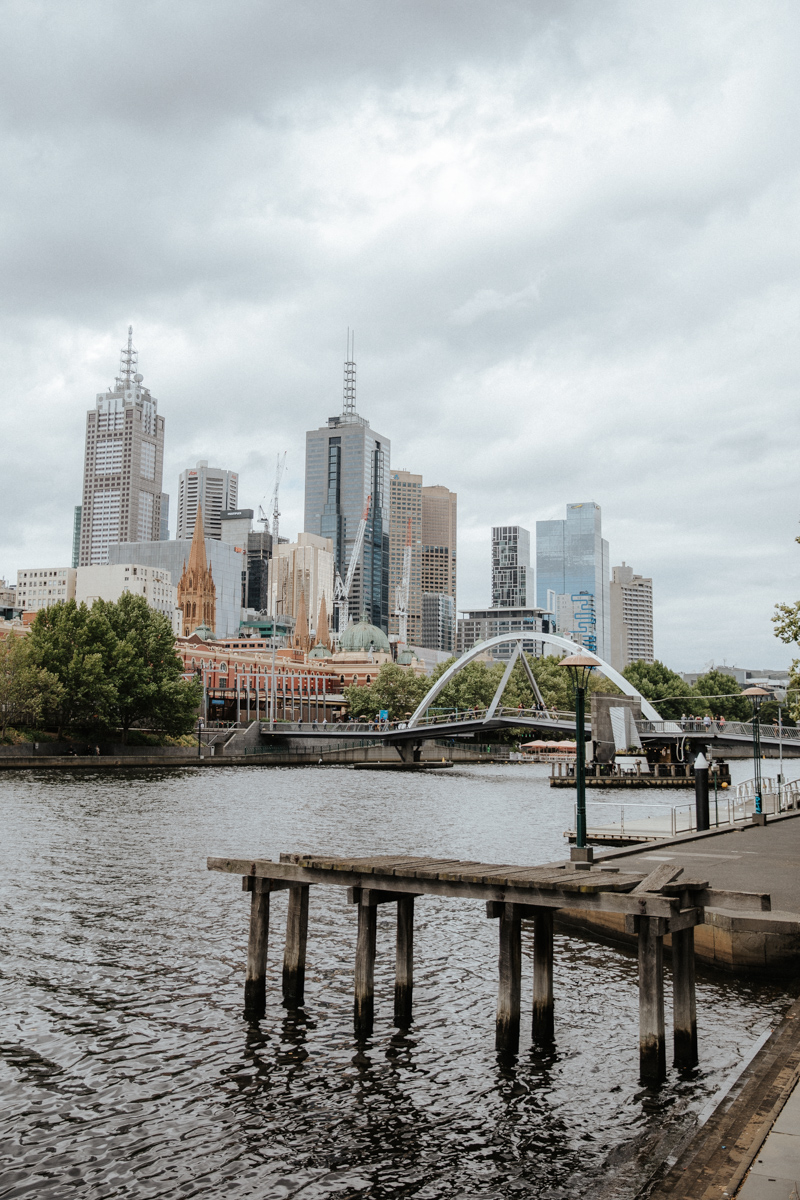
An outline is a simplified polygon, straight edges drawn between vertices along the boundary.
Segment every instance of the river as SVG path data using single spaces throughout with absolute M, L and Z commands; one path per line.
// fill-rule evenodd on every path
M 265 1197 L 313 1199 L 632 1196 L 654 1147 L 675 1136 L 713 1095 L 791 999 L 786 987 L 736 981 L 699 970 L 700 1069 L 651 1093 L 637 1084 L 637 966 L 632 955 L 572 936 L 556 935 L 556 1050 L 546 1057 L 534 1052 L 524 1034 L 519 1056 L 504 1061 L 493 1051 L 497 929 L 478 902 L 427 899 L 417 902 L 415 1024 L 403 1035 L 392 1028 L 393 935 L 391 905 L 379 911 L 375 1034 L 359 1046 L 352 1032 L 352 973 L 356 919 L 342 889 L 312 888 L 305 1010 L 288 1014 L 279 1001 L 285 892 L 273 898 L 266 1018 L 248 1025 L 241 1014 L 249 900 L 237 879 L 206 871 L 207 855 L 271 856 L 290 849 L 365 854 L 391 852 L 534 864 L 564 857 L 575 794 L 548 788 L 545 765 L 459 766 L 433 775 L 384 774 L 333 767 L 147 771 L 4 772 L 0 778 L 0 1022 L 2 1113 L 0 1197 L 86 1198 Z M 524 1012 L 530 1012 L 531 944 L 524 932 Z M 748 775 L 746 764 L 733 764 L 734 779 Z

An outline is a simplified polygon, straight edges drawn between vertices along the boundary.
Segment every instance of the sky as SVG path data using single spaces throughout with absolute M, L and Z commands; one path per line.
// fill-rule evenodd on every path
M 644 4 L 619 0 L 406 0 L 393 6 L 358 0 L 190 0 L 10 0 L 0 8 L 0 305 L 0 481 L 0 575 L 13 580 L 19 568 L 70 564 L 73 507 L 80 499 L 86 410 L 115 377 L 130 323 L 141 370 L 166 420 L 164 488 L 175 503 L 178 473 L 201 458 L 240 473 L 240 506 L 268 505 L 278 453 L 287 452 L 280 531 L 293 537 L 302 527 L 304 434 L 340 410 L 347 327 L 355 329 L 359 410 L 392 444 L 392 464 L 459 493 L 458 604 L 461 610 L 488 604 L 490 526 L 564 517 L 566 503 L 600 503 L 612 560 L 653 578 L 655 655 L 676 670 L 696 670 L 711 662 L 781 668 L 798 652 L 774 640 L 773 605 L 800 598 L 798 420 L 800 7 L 772 0 Z

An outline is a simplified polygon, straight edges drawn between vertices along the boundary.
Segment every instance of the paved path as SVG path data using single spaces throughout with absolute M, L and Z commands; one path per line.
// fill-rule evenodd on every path
M 800 1088 L 796 1084 L 755 1160 L 738 1194 L 741 1200 L 800 1200 Z

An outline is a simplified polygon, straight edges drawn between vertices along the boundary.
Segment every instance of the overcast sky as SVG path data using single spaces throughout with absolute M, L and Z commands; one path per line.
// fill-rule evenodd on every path
M 800 11 L 796 3 L 491 0 L 149 2 L 12 0 L 0 8 L 2 258 L 0 574 L 70 563 L 73 505 L 80 500 L 86 410 L 114 378 L 130 322 L 145 378 L 166 420 L 165 489 L 175 501 L 178 472 L 200 458 L 240 472 L 240 505 L 255 507 L 270 497 L 276 452 L 288 451 L 281 532 L 302 529 L 304 433 L 340 410 L 346 328 L 355 327 L 359 411 L 392 442 L 392 463 L 458 491 L 460 609 L 489 603 L 489 526 L 563 516 L 567 502 L 599 502 L 612 559 L 654 578 L 656 655 L 680 671 L 724 661 L 746 666 L 787 666 L 792 653 L 772 636 L 772 605 L 800 597 L 798 473 L 798 197 L 800 178 Z

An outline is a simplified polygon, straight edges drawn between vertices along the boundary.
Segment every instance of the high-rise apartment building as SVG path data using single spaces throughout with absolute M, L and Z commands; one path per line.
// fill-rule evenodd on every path
M 602 538 L 600 506 L 592 502 L 567 505 L 565 520 L 539 521 L 536 525 L 537 606 L 552 612 L 559 611 L 558 632 L 574 640 L 607 661 L 611 645 L 608 541 Z
M 334 592 L 334 564 L 331 539 L 301 532 L 296 543 L 280 543 L 274 550 L 269 569 L 269 611 L 277 616 L 299 617 L 302 594 L 308 628 L 316 632 L 320 606 L 324 596 L 327 614 L 331 612 Z
M 76 590 L 76 569 L 63 567 L 61 568 L 43 568 L 20 570 L 17 573 L 16 599 L 18 607 L 26 611 L 37 611 L 75 598 Z
M 526 608 L 528 604 L 528 577 L 530 570 L 530 532 L 522 527 L 514 526 L 492 527 L 492 550 L 491 601 L 492 607 L 513 608 Z
M 237 508 L 238 486 L 238 474 L 221 468 L 209 467 L 207 460 L 199 460 L 195 467 L 181 472 L 179 482 L 176 540 L 192 540 L 198 506 L 202 506 L 205 538 L 222 540 L 221 514 Z
M 362 516 L 366 513 L 366 528 L 349 597 L 349 616 L 355 620 L 365 611 L 371 624 L 388 633 L 390 607 L 389 580 L 389 502 L 390 441 L 369 427 L 369 421 L 356 413 L 356 369 L 351 347 L 348 341 L 348 357 L 344 367 L 344 398 L 342 414 L 329 418 L 326 426 L 307 432 L 306 441 L 304 531 L 332 540 L 335 568 L 345 580 Z
M 613 567 L 610 588 L 610 614 L 611 636 L 610 663 L 613 667 L 621 672 L 632 662 L 640 660 L 649 663 L 654 662 L 652 579 L 634 574 L 633 569 L 624 563 L 620 566 Z
M 423 500 L 422 476 L 404 471 L 391 470 L 390 475 L 390 542 L 389 595 L 390 601 L 389 636 L 399 636 L 399 618 L 397 614 L 402 586 L 406 546 L 411 545 L 406 644 L 421 645 L 422 629 L 421 536 Z
M 456 642 L 457 495 L 442 485 L 422 486 L 421 553 L 420 568 L 423 614 L 422 638 L 418 645 L 425 648 L 450 652 L 454 651 Z
M 84 474 L 81 514 L 79 566 L 107 563 L 109 546 L 116 543 L 159 539 L 161 531 L 161 505 L 164 435 L 164 419 L 157 414 L 157 401 L 142 383 L 143 376 L 138 372 L 138 353 L 132 343 L 132 327 L 129 327 L 127 348 L 122 350 L 120 370 L 113 389 L 97 394 L 95 408 L 87 413 Z

